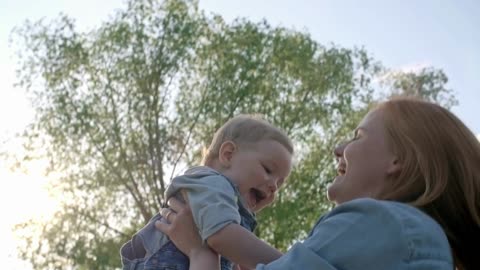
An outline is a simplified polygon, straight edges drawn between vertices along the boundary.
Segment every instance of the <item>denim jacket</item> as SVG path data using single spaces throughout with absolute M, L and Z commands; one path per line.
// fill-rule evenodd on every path
M 291 269 L 314 270 L 426 270 L 434 269 L 439 270 L 453 270 L 454 266 L 450 247 L 446 236 L 439 224 L 426 214 L 414 207 L 401 203 L 368 199 L 358 199 L 339 205 L 320 219 L 304 242 L 295 244 L 287 253 L 277 260 L 267 265 L 259 264 L 256 270 L 286 270 Z

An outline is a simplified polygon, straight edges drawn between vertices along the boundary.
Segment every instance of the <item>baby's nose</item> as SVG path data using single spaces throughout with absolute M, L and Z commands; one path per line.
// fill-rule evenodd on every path
M 268 186 L 269 190 L 273 193 L 275 193 L 278 189 L 278 187 L 277 180 L 273 179 L 274 180 L 269 181 Z

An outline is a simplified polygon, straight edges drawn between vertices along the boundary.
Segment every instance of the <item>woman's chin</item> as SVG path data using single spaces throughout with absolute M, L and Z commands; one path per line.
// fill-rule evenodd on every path
M 327 188 L 327 198 L 330 202 L 334 202 L 335 196 L 334 192 L 332 190 L 332 184 L 330 184 Z
M 327 187 L 327 199 L 331 202 L 335 203 L 336 205 L 340 204 L 338 202 L 339 184 L 339 177 L 336 177 L 334 181 L 330 184 Z

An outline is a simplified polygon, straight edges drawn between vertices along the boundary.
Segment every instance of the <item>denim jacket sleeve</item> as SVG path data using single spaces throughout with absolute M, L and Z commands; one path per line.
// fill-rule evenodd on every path
M 257 269 L 310 269 L 341 270 L 368 269 L 372 270 L 395 269 L 443 269 L 453 270 L 453 261 L 445 234 L 436 222 L 418 209 L 405 204 L 367 199 L 357 199 L 339 206 L 321 218 L 317 223 L 307 239 L 302 243 L 297 243 L 281 258 L 267 265 L 258 265 Z

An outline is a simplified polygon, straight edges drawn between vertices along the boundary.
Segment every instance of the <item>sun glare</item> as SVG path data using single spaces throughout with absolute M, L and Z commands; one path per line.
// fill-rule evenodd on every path
M 0 179 L 2 179 L 3 186 L 0 190 L 0 212 L 2 215 L 2 221 L 0 224 L 0 238 L 3 242 L 0 248 L 0 254 L 6 254 L 8 258 L 5 266 L 9 269 L 30 269 L 29 265 L 17 259 L 16 251 L 18 240 L 13 231 L 13 227 L 17 224 L 33 219 L 37 222 L 46 222 L 51 218 L 58 206 L 58 201 L 47 191 L 48 178 L 44 176 L 45 162 L 39 161 L 31 163 L 26 172 L 13 172 L 4 166 L 0 166 Z

